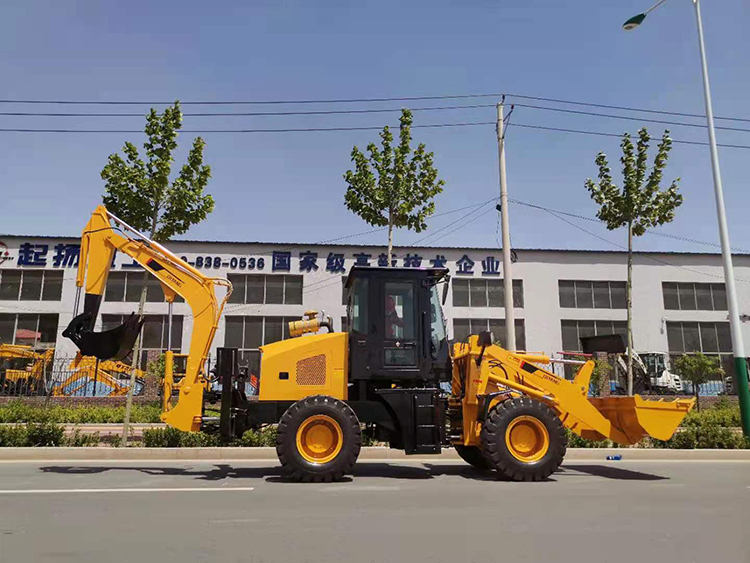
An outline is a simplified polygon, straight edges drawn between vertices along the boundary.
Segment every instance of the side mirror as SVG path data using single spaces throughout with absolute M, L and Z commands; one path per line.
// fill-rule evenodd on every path
M 446 280 L 445 283 L 442 296 L 442 305 L 445 305 L 446 300 L 448 295 L 449 287 L 449 280 Z

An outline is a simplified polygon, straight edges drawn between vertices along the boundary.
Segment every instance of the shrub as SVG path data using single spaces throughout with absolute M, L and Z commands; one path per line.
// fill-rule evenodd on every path
M 608 439 L 598 441 L 585 439 L 566 428 L 566 432 L 568 440 L 568 448 L 606 448 L 619 447 L 614 443 Z
M 4 406 L 0 407 L 0 423 L 12 423 L 35 422 L 41 423 L 48 422 L 78 424 L 89 424 L 120 423 L 124 421 L 125 406 L 82 406 L 68 407 L 57 405 L 47 407 L 40 405 L 32 405 L 17 401 L 13 401 Z M 134 405 L 131 414 L 131 423 L 152 423 L 161 422 L 159 417 L 161 410 L 159 404 L 145 404 L 143 405 Z
M 682 422 L 681 426 L 686 428 L 691 427 L 701 427 L 706 425 L 719 426 L 729 428 L 741 426 L 739 409 L 737 406 L 733 407 L 716 407 L 705 409 L 700 411 L 694 410 L 689 413 Z
M 29 423 L 26 429 L 27 433 L 26 446 L 33 447 L 56 447 L 62 444 L 64 436 L 64 427 L 50 422 L 42 423 Z
M 170 427 L 164 428 L 151 428 L 143 430 L 142 441 L 144 447 L 180 447 L 182 439 L 182 431 Z
M 679 430 L 669 441 L 650 440 L 652 447 L 675 449 L 737 449 L 748 448 L 750 444 L 740 433 L 736 433 L 729 428 L 708 424 L 700 426 L 692 426 Z
M 0 447 L 22 447 L 26 445 L 27 439 L 27 431 L 26 426 L 16 425 L 14 426 L 4 426 L 0 427 Z
M 267 426 L 257 430 L 252 429 L 245 432 L 240 439 L 239 445 L 243 447 L 276 447 L 276 426 Z
M 77 427 L 73 432 L 64 438 L 62 445 L 68 447 L 98 447 L 100 440 L 99 432 L 89 434 L 81 432 Z
M 145 429 L 143 432 L 143 447 L 165 447 L 169 448 L 184 447 L 211 447 L 220 445 L 220 441 L 217 435 L 200 432 L 184 432 L 171 427 L 157 428 Z

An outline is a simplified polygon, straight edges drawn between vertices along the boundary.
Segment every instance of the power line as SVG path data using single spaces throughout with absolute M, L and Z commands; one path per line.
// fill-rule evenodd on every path
M 517 98 L 556 103 L 617 110 L 665 115 L 706 119 L 706 115 L 690 113 L 648 109 L 623 106 L 566 100 L 552 98 L 531 96 L 518 94 L 506 94 L 510 98 Z M 713 116 L 715 120 L 722 120 L 744 122 L 750 123 L 750 118 L 728 117 Z
M 478 215 L 474 216 L 465 223 L 462 224 L 432 240 L 429 244 L 434 245 L 438 241 L 455 232 L 463 228 L 467 225 L 475 221 L 484 216 L 488 213 L 495 210 L 495 207 L 490 207 Z
M 199 134 L 242 134 L 332 132 L 382 130 L 383 126 L 358 126 L 356 127 L 331 127 L 297 128 L 238 129 L 181 130 L 182 133 Z M 142 130 L 76 129 L 39 129 L 17 128 L 0 128 L 0 132 L 23 133 L 41 133 L 104 134 L 143 134 Z M 623 134 L 536 125 L 516 123 L 509 124 L 509 126 L 540 130 L 608 137 L 621 138 Z M 412 125 L 412 128 L 446 128 L 496 125 L 495 120 L 485 122 L 465 122 Z M 708 146 L 707 142 L 672 139 L 672 143 L 701 146 Z M 720 143 L 716 145 L 725 148 L 750 149 L 750 145 L 744 145 Z
M 496 198 L 492 198 L 494 199 L 489 200 L 478 206 L 475 206 L 475 209 L 464 215 L 458 219 L 429 234 L 426 235 L 412 242 L 411 245 L 416 245 L 434 236 L 458 223 L 462 222 L 468 217 L 478 211 L 489 203 L 496 201 Z
M 605 223 L 599 219 L 550 208 L 514 199 L 509 199 L 509 202 L 516 204 L 557 214 L 597 223 Z M 646 228 L 646 233 L 656 236 L 678 240 L 682 242 L 687 242 L 717 248 L 721 248 L 720 244 L 682 236 L 658 232 Z M 750 251 L 739 247 L 732 247 L 733 251 L 745 253 L 750 253 Z
M 370 108 L 368 109 L 333 110 L 296 111 L 246 112 L 223 112 L 183 113 L 183 117 L 274 117 L 307 116 L 354 115 L 392 113 L 400 113 L 402 108 Z M 704 124 L 692 123 L 644 118 L 635 116 L 628 116 L 529 104 L 515 103 L 515 106 L 533 109 L 579 115 L 599 117 L 632 121 L 704 129 L 708 127 Z M 66 112 L 0 112 L 0 116 L 17 117 L 125 117 L 144 117 L 144 113 L 94 113 L 80 112 L 76 113 Z M 473 104 L 471 105 L 457 105 L 409 108 L 411 112 L 469 110 L 494 108 L 496 104 Z M 750 133 L 750 129 L 744 128 L 721 126 L 716 126 L 716 129 L 730 131 Z
M 644 118 L 635 116 L 626 116 L 579 110 L 573 110 L 565 108 L 558 108 L 525 104 L 516 104 L 516 106 L 525 108 L 543 110 L 573 114 L 634 121 L 697 128 L 706 129 L 707 125 L 701 124 Z M 750 133 L 750 129 L 722 126 L 715 126 L 715 129 L 722 130 Z
M 583 134 L 598 136 L 622 138 L 622 134 L 601 132 L 594 131 L 536 125 L 514 123 L 508 126 L 542 130 L 570 133 Z M 672 139 L 673 143 L 690 145 L 709 146 L 709 142 L 691 141 Z M 727 148 L 750 149 L 750 145 L 726 144 L 717 144 L 717 146 Z
M 185 101 L 180 103 L 185 106 L 191 105 L 202 106 L 250 105 L 333 104 L 364 103 L 401 102 L 435 100 L 498 98 L 505 96 L 509 98 L 515 98 L 556 103 L 634 112 L 639 112 L 705 119 L 706 115 L 691 113 L 649 109 L 598 103 L 503 92 L 495 93 L 462 94 L 454 95 L 383 97 L 323 99 L 277 100 L 217 100 Z M 145 106 L 172 105 L 175 101 L 83 100 L 64 100 L 54 99 L 50 100 L 30 99 L 0 99 L 0 104 L 65 105 L 89 105 L 134 106 L 141 105 Z M 750 118 L 716 116 L 715 119 L 750 123 Z
M 283 116 L 332 115 L 370 114 L 389 113 L 400 113 L 403 108 L 371 108 L 367 109 L 339 110 L 291 111 L 256 112 L 225 112 L 183 113 L 183 117 L 234 117 Z M 94 113 L 46 112 L 0 112 L 0 116 L 26 116 L 61 117 L 145 117 L 145 113 Z M 411 112 L 426 111 L 441 111 L 486 108 L 493 108 L 496 104 L 472 104 L 474 105 L 442 106 L 409 108 Z
M 355 127 L 324 127 L 302 128 L 266 128 L 244 129 L 220 129 L 198 130 L 181 130 L 180 133 L 203 134 L 228 133 L 291 133 L 314 132 L 332 132 L 351 131 L 382 130 L 384 126 L 357 126 Z M 72 133 L 103 134 L 107 133 L 128 134 L 143 134 L 143 130 L 88 129 L 40 129 L 18 128 L 0 128 L 0 132 L 33 133 Z M 442 128 L 471 126 L 494 125 L 496 122 L 460 122 L 456 123 L 445 123 L 412 125 L 412 128 Z M 396 129 L 399 125 L 391 125 Z
M 658 263 L 676 268 L 693 273 L 718 279 L 724 279 L 724 276 L 719 274 L 713 274 L 674 264 L 662 259 L 652 256 L 648 253 L 640 252 L 638 254 L 648 259 Z M 627 247 L 614 242 L 579 226 L 550 210 L 545 210 L 545 211 L 562 221 L 579 230 L 613 246 L 627 251 Z M 735 278 L 736 281 L 746 283 L 750 283 L 750 280 Z

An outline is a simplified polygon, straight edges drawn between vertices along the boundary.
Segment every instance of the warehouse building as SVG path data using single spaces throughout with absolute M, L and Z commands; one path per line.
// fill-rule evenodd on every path
M 300 318 L 305 310 L 315 309 L 333 317 L 335 329 L 346 329 L 346 306 L 343 288 L 348 270 L 355 264 L 386 266 L 387 260 L 383 246 L 282 244 L 249 242 L 176 241 L 167 246 L 208 276 L 229 278 L 234 287 L 213 345 L 239 347 L 246 362 L 257 364 L 259 346 L 287 337 L 286 321 Z M 626 332 L 626 256 L 624 252 L 540 249 L 516 249 L 513 270 L 513 294 L 517 349 L 550 354 L 580 350 L 580 336 Z M 702 253 L 636 253 L 634 261 L 634 344 L 637 351 L 662 351 L 675 355 L 699 350 L 720 357 L 728 374 L 732 374 L 731 345 L 721 255 Z M 80 240 L 71 238 L 19 236 L 0 236 L 0 342 L 55 348 L 58 355 L 74 356 L 76 347 L 60 334 L 72 317 L 76 290 L 75 279 Z M 451 287 L 444 307 L 450 336 L 459 339 L 488 328 L 503 343 L 505 315 L 501 251 L 496 248 L 396 248 L 393 264 L 406 267 L 445 266 L 451 271 Z M 102 328 L 114 327 L 137 308 L 144 271 L 127 256 L 116 255 L 100 314 Z M 148 281 L 142 363 L 168 347 L 167 306 L 157 280 Z M 734 256 L 743 336 L 747 347 L 750 342 L 750 255 Z M 177 352 L 187 352 L 191 331 L 191 313 L 186 303 L 174 304 L 171 346 Z

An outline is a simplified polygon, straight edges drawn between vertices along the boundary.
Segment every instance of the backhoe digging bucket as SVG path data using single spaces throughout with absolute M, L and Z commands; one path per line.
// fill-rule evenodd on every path
M 659 400 L 646 400 L 637 395 L 630 397 L 613 397 L 589 398 L 590 403 L 607 419 L 611 422 L 613 427 L 626 436 L 629 444 L 635 444 L 645 436 L 649 436 L 661 440 L 666 440 L 670 439 L 684 417 L 693 407 L 696 399 L 680 399 L 671 401 Z
M 62 334 L 74 342 L 84 356 L 92 356 L 102 360 L 121 360 L 128 356 L 132 350 L 141 329 L 144 320 L 139 321 L 134 313 L 121 325 L 112 329 L 98 333 L 87 328 L 91 325 L 91 313 L 84 313 L 75 317 Z

